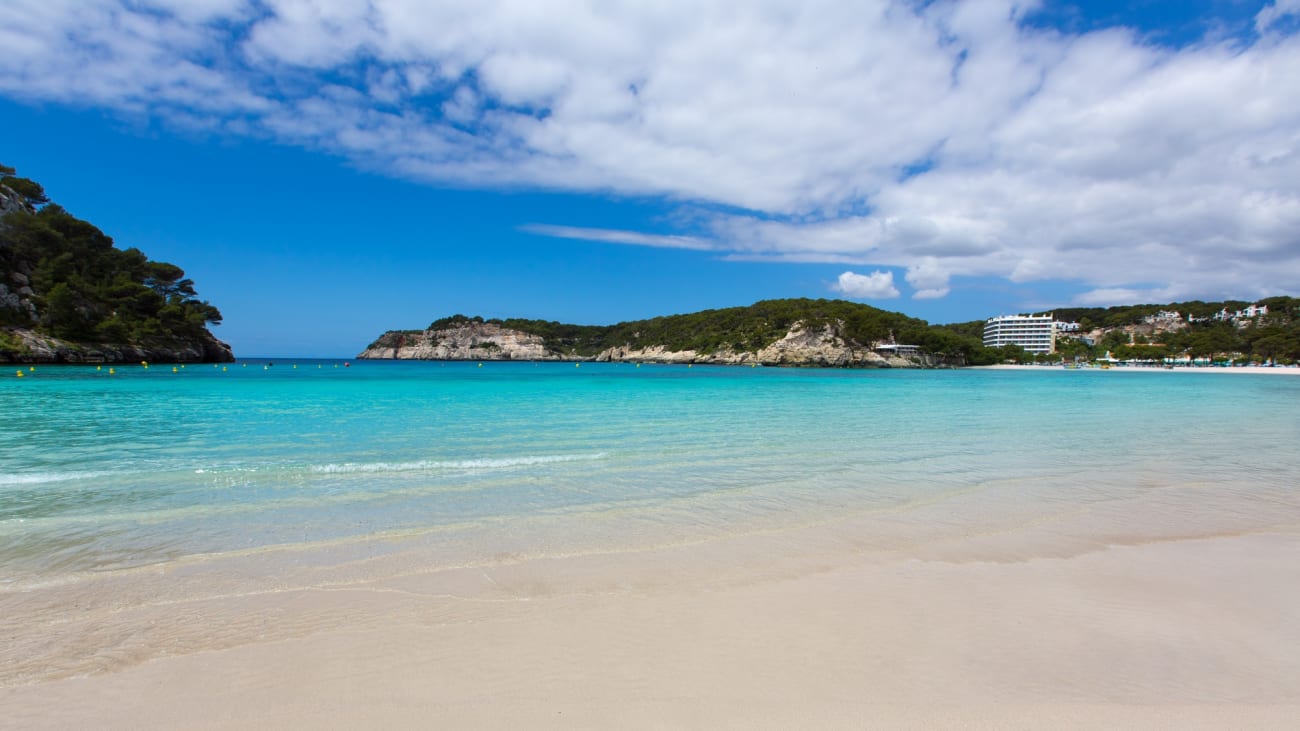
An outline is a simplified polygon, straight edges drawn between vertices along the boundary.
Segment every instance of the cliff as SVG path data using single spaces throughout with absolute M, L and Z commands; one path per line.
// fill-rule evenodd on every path
M 142 361 L 164 363 L 201 363 L 234 362 L 235 358 L 229 345 L 205 332 L 195 337 L 169 342 L 146 345 L 123 343 L 71 342 L 28 329 L 0 328 L 0 363 L 72 364 L 93 363 L 134 363 Z
M 608 347 L 593 355 L 581 355 L 548 346 L 543 337 L 487 322 L 461 321 L 453 325 L 422 331 L 389 331 L 358 355 L 358 359 L 441 360 L 503 361 L 507 360 L 627 362 L 827 367 L 930 367 L 944 364 L 941 359 L 927 356 L 906 358 L 878 353 L 868 346 L 846 338 L 842 332 L 844 323 L 837 321 L 813 327 L 802 321 L 795 322 L 783 337 L 760 349 L 750 350 L 726 346 L 706 351 L 693 349 L 675 349 L 659 344 L 635 346 L 626 344 Z
M 469 322 L 421 332 L 389 331 L 356 357 L 360 359 L 438 360 L 524 360 L 528 361 L 563 360 L 563 356 L 547 348 L 542 337 L 502 327 L 492 323 Z

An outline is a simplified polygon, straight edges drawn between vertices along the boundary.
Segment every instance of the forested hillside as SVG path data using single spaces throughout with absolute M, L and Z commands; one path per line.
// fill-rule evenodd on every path
M 201 299 L 180 266 L 152 260 L 136 248 L 119 249 L 103 231 L 49 201 L 40 183 L 18 176 L 13 168 L 0 166 L 0 319 L 0 358 L 7 360 L 37 359 L 78 361 L 90 357 L 114 360 L 152 352 L 177 355 L 177 359 L 230 360 L 230 350 L 210 336 L 207 325 L 221 323 L 219 309 Z M 39 340 L 41 352 L 32 351 Z
M 969 364 L 995 362 L 999 353 L 985 350 L 977 339 L 900 314 L 842 300 L 781 299 L 762 301 L 749 306 L 718 309 L 620 323 L 612 325 L 578 325 L 527 319 L 489 319 L 459 315 L 433 321 L 427 330 L 441 330 L 469 322 L 484 322 L 542 337 L 550 350 L 580 357 L 591 357 L 611 347 L 649 348 L 658 346 L 668 350 L 710 353 L 726 349 L 737 351 L 758 351 L 785 336 L 796 322 L 815 329 L 834 323 L 840 336 L 867 347 L 880 343 L 894 342 L 921 346 L 927 353 L 951 357 Z M 397 337 L 415 335 L 411 332 L 392 331 L 372 343 L 370 347 L 391 347 Z

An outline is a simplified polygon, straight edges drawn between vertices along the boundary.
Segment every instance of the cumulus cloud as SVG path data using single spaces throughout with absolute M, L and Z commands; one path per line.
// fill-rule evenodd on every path
M 899 292 L 893 283 L 893 272 L 876 270 L 869 274 L 864 275 L 849 271 L 843 272 L 838 278 L 837 282 L 832 285 L 832 289 L 854 299 L 887 299 L 899 296 Z
M 910 267 L 905 275 L 906 282 L 916 289 L 913 295 L 914 299 L 929 299 L 945 297 L 950 292 L 949 281 L 949 274 L 935 258 L 931 257 L 925 259 Z
M 1071 279 L 1103 299 L 1175 292 L 1188 297 L 1247 297 L 1300 289 L 1300 67 L 1300 0 L 1261 3 L 1252 38 L 1206 39 L 1179 49 L 1152 45 L 1121 27 L 1074 35 L 1023 23 L 1038 3 L 1027 0 L 758 3 L 673 0 L 651 3 L 383 0 L 11 0 L 0 30 L 0 93 L 18 99 L 98 106 L 225 134 L 250 134 L 339 154 L 391 175 L 469 187 L 517 186 L 657 197 L 704 212 L 676 236 L 584 228 L 581 221 L 533 230 L 549 236 L 713 251 L 725 258 L 900 268 L 917 298 L 945 297 L 962 277 L 998 277 L 1018 282 Z

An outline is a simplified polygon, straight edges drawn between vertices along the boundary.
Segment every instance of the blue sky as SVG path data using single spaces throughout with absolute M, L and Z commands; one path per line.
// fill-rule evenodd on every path
M 54 199 L 127 245 L 183 267 L 227 319 L 215 332 L 243 356 L 350 356 L 387 328 L 414 328 L 454 312 L 602 323 L 786 297 L 843 297 L 942 323 L 1066 305 L 1254 297 L 1300 291 L 1300 55 L 1300 1 L 1042 2 L 682 3 L 626 4 L 489 2 L 453 5 L 409 0 L 138 0 L 21 0 L 0 24 L 0 160 L 43 183 Z

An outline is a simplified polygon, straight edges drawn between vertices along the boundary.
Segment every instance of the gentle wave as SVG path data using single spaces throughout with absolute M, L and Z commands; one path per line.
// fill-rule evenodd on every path
M 409 462 L 399 462 L 345 463 L 318 465 L 309 468 L 313 473 L 336 474 L 406 472 L 452 470 L 480 470 L 505 469 L 546 464 L 580 461 L 595 461 L 605 459 L 607 455 L 603 453 L 596 454 L 531 456 L 511 458 L 435 461 L 430 460 Z
M 36 473 L 0 475 L 0 486 L 33 485 L 99 478 L 112 474 L 111 472 L 95 471 L 97 472 Z

